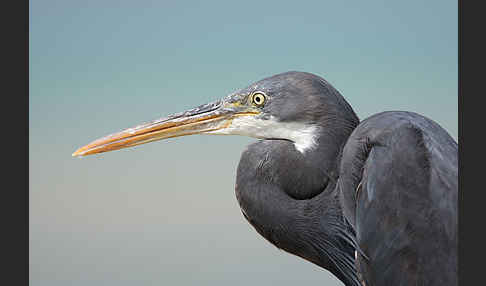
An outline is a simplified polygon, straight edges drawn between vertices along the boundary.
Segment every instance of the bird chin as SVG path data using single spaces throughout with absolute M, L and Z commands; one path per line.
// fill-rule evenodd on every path
M 296 150 L 303 154 L 307 151 L 314 149 L 317 145 L 317 140 L 319 127 L 295 122 L 290 123 L 278 121 L 275 117 L 263 118 L 256 116 L 248 115 L 250 116 L 239 116 L 232 119 L 231 122 L 227 127 L 206 132 L 206 134 L 221 135 L 239 135 L 261 139 L 278 139 L 287 140 L 293 142 Z

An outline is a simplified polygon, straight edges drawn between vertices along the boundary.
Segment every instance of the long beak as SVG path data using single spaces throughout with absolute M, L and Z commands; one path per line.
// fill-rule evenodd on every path
M 72 156 L 82 156 L 116 150 L 146 143 L 163 139 L 194 134 L 200 134 L 214 131 L 226 128 L 231 125 L 233 118 L 241 116 L 255 115 L 259 113 L 254 110 L 242 108 L 238 105 L 223 103 L 223 101 L 219 101 L 212 103 L 203 105 L 187 111 L 179 113 L 131 128 L 107 136 L 96 140 L 80 148 L 73 153 Z

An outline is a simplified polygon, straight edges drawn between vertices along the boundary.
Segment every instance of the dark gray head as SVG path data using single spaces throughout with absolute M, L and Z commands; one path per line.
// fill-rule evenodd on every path
M 214 132 L 224 134 L 237 134 L 267 139 L 286 139 L 294 142 L 299 151 L 304 152 L 315 147 L 317 138 L 322 133 L 340 137 L 341 132 L 344 135 L 342 139 L 346 138 L 359 121 L 353 110 L 340 94 L 327 82 L 322 78 L 310 73 L 292 71 L 265 78 L 231 94 L 222 101 L 239 104 L 245 103 L 255 106 L 259 109 L 259 113 L 250 120 L 246 118 L 241 118 L 233 123 L 233 128 L 229 130 Z
M 265 103 L 262 107 L 264 118 L 273 117 L 280 122 L 294 122 L 312 125 L 312 124 L 321 123 L 323 119 L 331 119 L 338 116 L 347 116 L 347 114 L 342 112 L 342 107 L 346 108 L 348 112 L 354 114 L 351 108 L 338 92 L 327 82 L 322 78 L 310 73 L 293 71 L 279 74 L 266 78 L 238 91 L 227 98 L 229 100 L 241 100 L 241 96 L 248 96 L 253 93 L 260 92 L 264 93 L 266 97 Z

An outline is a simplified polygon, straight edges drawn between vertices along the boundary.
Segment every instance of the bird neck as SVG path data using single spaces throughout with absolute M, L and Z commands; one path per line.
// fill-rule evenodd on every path
M 261 140 L 249 146 L 243 153 L 237 171 L 236 194 L 240 206 L 245 217 L 261 235 L 277 247 L 295 255 L 299 256 L 330 271 L 346 285 L 359 286 L 354 260 L 354 232 L 344 219 L 336 187 L 338 162 L 341 147 L 329 144 L 320 144 L 318 148 L 303 154 L 295 149 L 292 142 L 281 140 Z
M 330 271 L 346 285 L 359 286 L 354 259 L 354 254 L 356 247 L 354 230 L 345 220 L 339 199 L 339 193 L 336 187 L 339 176 L 339 167 L 342 151 L 347 140 L 360 121 L 348 105 L 349 112 L 340 115 L 329 113 L 315 122 L 318 130 L 315 147 L 302 152 L 298 150 L 293 142 L 286 140 L 261 140 L 248 146 L 243 153 L 237 170 L 236 195 L 242 211 L 245 217 L 263 237 L 279 248 L 301 257 Z

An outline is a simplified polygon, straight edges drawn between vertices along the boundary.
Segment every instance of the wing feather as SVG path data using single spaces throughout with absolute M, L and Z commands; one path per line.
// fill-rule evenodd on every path
M 366 285 L 457 285 L 457 195 L 458 191 L 457 152 L 457 144 L 447 132 L 434 122 L 418 114 L 407 112 L 385 112 L 373 116 L 363 121 L 352 133 L 343 150 L 339 179 L 340 197 L 345 217 L 355 229 L 358 245 L 368 258 L 358 255 L 359 269 Z

